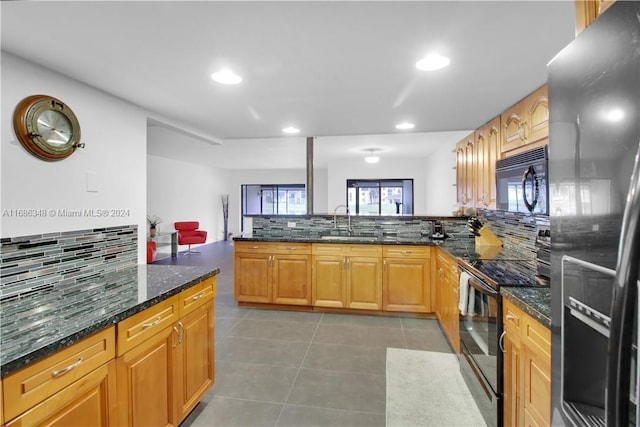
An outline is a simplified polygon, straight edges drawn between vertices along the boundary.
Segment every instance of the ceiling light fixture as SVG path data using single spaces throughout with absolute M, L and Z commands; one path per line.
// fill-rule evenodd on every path
M 407 130 L 412 129 L 416 126 L 412 123 L 404 122 L 396 125 L 395 128 L 401 130 Z
M 618 122 L 625 118 L 624 117 L 625 115 L 623 110 L 619 108 L 615 108 L 608 111 L 605 116 L 608 121 L 613 122 Z
M 300 132 L 300 128 L 299 130 L 298 128 L 291 126 L 284 128 L 281 130 L 285 133 L 291 134 L 295 134 Z
M 363 150 L 369 153 L 364 159 L 367 163 L 371 163 L 371 164 L 379 162 L 380 158 L 380 157 L 375 154 L 378 151 L 374 149 L 366 149 L 368 150 Z
M 451 60 L 447 57 L 436 53 L 428 55 L 421 59 L 415 64 L 416 68 L 426 71 L 433 71 L 441 69 L 449 65 L 450 61 Z
M 213 80 L 219 83 L 228 85 L 232 85 L 240 83 L 243 78 L 236 74 L 232 71 L 228 69 L 224 69 L 219 71 L 212 74 L 211 77 Z

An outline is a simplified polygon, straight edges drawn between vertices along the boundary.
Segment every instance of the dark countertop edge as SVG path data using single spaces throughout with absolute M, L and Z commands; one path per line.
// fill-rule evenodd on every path
M 363 237 L 363 240 L 354 239 L 350 240 L 332 239 L 310 238 L 309 237 L 301 238 L 275 237 L 277 238 L 253 237 L 234 237 L 233 241 L 263 242 L 267 242 L 271 243 L 275 242 L 298 243 L 316 243 L 339 244 L 361 244 L 378 245 L 382 244 L 389 245 L 413 245 L 436 246 L 439 245 L 432 240 L 399 242 L 395 240 L 389 240 L 381 239 L 373 241 L 369 240 L 372 238 Z
M 220 268 L 217 268 L 196 278 L 175 287 L 157 296 L 143 302 L 123 312 L 117 313 L 110 317 L 74 333 L 66 336 L 44 347 L 38 349 L 0 366 L 0 378 L 3 378 L 27 365 L 38 361 L 56 352 L 72 345 L 83 339 L 101 331 L 113 325 L 169 298 L 203 281 L 220 273 Z
M 502 287 L 500 291 L 501 295 L 528 314 L 542 325 L 551 330 L 551 319 L 550 315 L 542 312 L 539 308 L 547 305 L 543 303 L 538 303 L 534 304 L 525 300 L 518 295 L 518 293 L 529 292 L 529 293 L 536 292 L 550 292 L 549 287 L 541 288 L 531 288 L 509 287 Z

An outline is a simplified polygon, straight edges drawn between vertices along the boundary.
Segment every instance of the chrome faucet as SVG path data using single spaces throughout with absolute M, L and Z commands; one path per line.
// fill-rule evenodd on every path
M 344 207 L 346 211 L 348 218 L 348 225 L 347 230 L 350 235 L 352 231 L 351 222 L 350 210 L 349 210 L 348 206 L 342 204 L 335 207 L 333 214 L 334 218 L 334 229 L 337 229 L 337 217 L 336 213 L 339 208 Z

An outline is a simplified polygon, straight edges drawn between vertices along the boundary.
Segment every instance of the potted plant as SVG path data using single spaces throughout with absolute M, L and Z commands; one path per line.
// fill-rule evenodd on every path
M 157 228 L 157 225 L 162 222 L 162 219 L 156 215 L 151 215 L 153 216 L 147 216 L 147 221 L 149 225 L 150 235 L 150 237 L 155 237 Z

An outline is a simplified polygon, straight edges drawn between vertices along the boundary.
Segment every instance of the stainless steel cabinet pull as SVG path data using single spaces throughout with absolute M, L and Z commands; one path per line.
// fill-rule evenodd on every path
M 192 298 L 193 302 L 194 301 L 198 300 L 202 298 L 206 295 L 206 292 L 204 291 L 199 294 L 193 297 Z
M 52 372 L 51 374 L 53 378 L 56 378 L 61 376 L 65 374 L 79 366 L 83 362 L 83 358 L 81 356 L 76 362 L 72 364 L 65 368 L 58 370 Z
M 146 323 L 142 325 L 142 329 L 144 330 L 152 327 L 156 325 L 161 322 L 162 319 L 159 315 L 155 320 L 149 323 Z
M 299 248 L 295 247 L 288 247 L 289 250 L 296 250 Z
M 506 334 L 506 331 L 503 331 L 500 337 L 499 342 L 499 346 L 502 353 L 505 353 L 504 344 L 504 338 Z
M 249 249 L 260 249 L 260 247 L 258 246 L 253 246 L 249 247 Z
M 385 260 L 387 259 L 383 260 L 383 270 L 386 270 L 387 266 L 387 261 Z
M 515 318 L 516 317 L 510 314 L 508 314 L 505 316 L 507 320 L 514 320 Z

